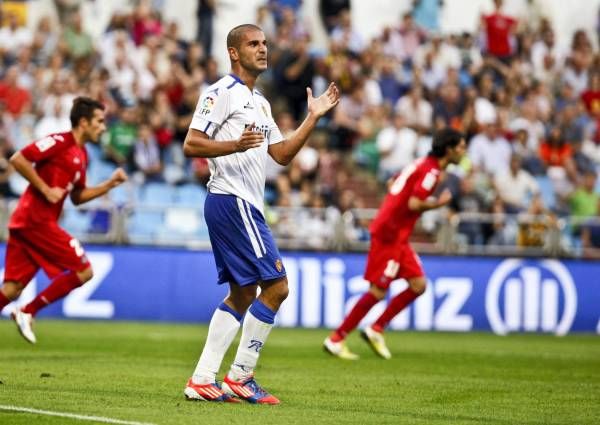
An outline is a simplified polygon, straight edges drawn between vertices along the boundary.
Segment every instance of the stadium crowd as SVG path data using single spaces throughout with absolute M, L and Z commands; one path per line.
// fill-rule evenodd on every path
M 349 1 L 319 3 L 330 44 L 324 52 L 311 49 L 311 29 L 301 16 L 301 1 L 270 1 L 257 9 L 255 20 L 270 41 L 270 70 L 261 79 L 262 89 L 272 101 L 274 116 L 283 134 L 294 129 L 304 113 L 307 85 L 320 94 L 329 80 L 336 82 L 343 92 L 342 100 L 289 167 L 283 169 L 273 162 L 268 169 L 266 195 L 269 206 L 319 208 L 334 206 L 343 213 L 360 207 L 377 207 L 389 179 L 417 157 L 427 154 L 434 130 L 449 126 L 467 134 L 469 156 L 445 175 L 442 187 L 449 187 L 455 196 L 450 209 L 442 214 L 471 213 L 522 214 L 576 217 L 569 232 L 585 246 L 600 246 L 600 231 L 585 221 L 600 214 L 597 179 L 600 163 L 600 55 L 585 31 L 576 31 L 567 50 L 560 49 L 551 21 L 546 18 L 540 1 L 530 1 L 527 19 L 505 15 L 502 0 L 495 0 L 495 11 L 482 17 L 478 33 L 442 34 L 438 27 L 439 0 L 420 0 L 394 24 L 371 39 L 364 39 L 352 24 Z M 79 11 L 58 1 L 60 21 L 42 17 L 33 31 L 22 25 L 15 14 L 5 13 L 0 34 L 1 79 L 0 84 L 0 194 L 6 198 L 19 196 L 7 157 L 33 139 L 69 128 L 68 112 L 73 99 L 81 94 L 100 100 L 107 106 L 108 128 L 102 143 L 91 156 L 93 161 L 125 167 L 139 186 L 155 181 L 175 186 L 192 182 L 204 185 L 210 176 L 206 159 L 185 160 L 181 148 L 201 91 L 221 77 L 216 60 L 209 55 L 214 1 L 198 1 L 198 40 L 189 42 L 180 37 L 177 22 L 167 22 L 149 1 L 140 0 L 129 10 L 117 10 L 103 34 L 95 39 L 85 31 Z M 551 220 L 513 226 L 503 222 L 462 219 L 458 231 L 470 243 L 539 245 Z M 267 212 L 281 234 L 293 235 L 298 230 L 281 215 Z M 313 234 L 331 232 L 325 220 L 311 220 Z M 366 232 L 357 231 L 355 238 L 366 238 Z

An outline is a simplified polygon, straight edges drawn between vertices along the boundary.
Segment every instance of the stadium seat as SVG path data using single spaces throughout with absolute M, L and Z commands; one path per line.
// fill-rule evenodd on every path
M 140 198 L 141 203 L 150 206 L 169 206 L 173 204 L 175 199 L 174 193 L 175 189 L 174 187 L 165 183 L 148 183 L 140 188 L 140 193 L 141 197 Z
M 143 210 L 139 211 L 134 211 L 132 215 L 128 217 L 127 224 L 127 230 L 130 240 L 137 243 L 150 243 L 155 241 L 155 237 L 158 231 L 163 225 L 163 215 L 161 211 L 147 210 Z
M 176 205 L 189 207 L 198 208 L 202 209 L 203 207 L 206 196 L 206 190 L 201 186 L 197 184 L 185 184 L 177 188 L 175 202 L 176 200 Z

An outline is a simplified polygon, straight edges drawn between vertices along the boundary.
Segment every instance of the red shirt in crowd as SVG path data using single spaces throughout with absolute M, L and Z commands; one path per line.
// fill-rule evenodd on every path
M 510 41 L 510 38 L 512 30 L 517 24 L 517 20 L 509 16 L 496 13 L 484 16 L 487 39 L 487 52 L 493 56 L 502 57 L 506 57 L 512 54 L 512 49 Z
M 572 148 L 568 143 L 564 143 L 559 145 L 555 145 L 545 142 L 540 145 L 539 151 L 540 157 L 548 166 L 560 166 L 564 167 L 567 160 L 569 158 L 572 156 Z
M 14 116 L 20 115 L 24 107 L 30 102 L 31 98 L 30 93 L 25 89 L 18 87 L 14 86 L 10 86 L 4 83 L 0 82 L 0 102 L 3 102 L 6 106 L 6 110 Z

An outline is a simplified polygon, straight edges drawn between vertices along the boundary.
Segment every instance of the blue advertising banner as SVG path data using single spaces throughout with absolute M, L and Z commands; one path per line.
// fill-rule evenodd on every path
M 562 335 L 572 332 L 600 332 L 600 263 L 573 260 L 423 256 L 422 260 L 429 279 L 427 291 L 390 323 L 391 329 L 458 331 L 484 330 L 502 334 L 513 332 L 547 332 Z M 86 251 L 94 267 L 94 278 L 62 301 L 51 305 L 40 313 L 41 317 L 51 317 L 188 322 L 208 322 L 214 309 L 227 293 L 227 288 L 216 284 L 217 277 L 212 253 L 174 249 L 90 246 Z M 282 259 L 289 275 L 290 295 L 277 315 L 277 325 L 288 327 L 336 327 L 346 313 L 369 286 L 362 276 L 366 256 L 361 254 L 313 253 L 287 252 Z M 49 283 L 46 275 L 39 274 L 28 286 L 17 303 L 24 304 Z M 385 309 L 385 302 L 380 302 L 365 319 L 366 324 L 371 322 Z M 389 296 L 393 296 L 407 287 L 405 282 L 397 281 L 392 284 Z M 11 305 L 2 310 L 5 316 L 15 307 Z M 0 246 L 0 258 L 4 259 L 5 246 Z

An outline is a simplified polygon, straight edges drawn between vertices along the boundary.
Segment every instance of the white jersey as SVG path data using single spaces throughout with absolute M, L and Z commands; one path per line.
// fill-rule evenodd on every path
M 211 176 L 207 186 L 211 193 L 232 194 L 249 202 L 262 212 L 264 201 L 265 171 L 269 145 L 281 142 L 284 138 L 272 117 L 269 103 L 255 88 L 252 92 L 237 76 L 231 74 L 222 78 L 203 92 L 198 102 L 190 127 L 203 132 L 216 141 L 229 141 L 239 139 L 245 128 L 254 123 L 255 129 L 265 135 L 265 143 L 259 147 L 223 156 L 208 159 Z

